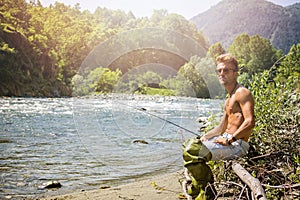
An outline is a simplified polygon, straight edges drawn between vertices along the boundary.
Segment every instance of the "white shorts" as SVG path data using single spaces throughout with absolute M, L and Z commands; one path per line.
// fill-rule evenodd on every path
M 246 141 L 240 139 L 232 143 L 231 145 L 227 146 L 222 145 L 217 143 L 214 143 L 214 141 L 218 136 L 216 136 L 206 140 L 206 141 L 202 143 L 211 151 L 212 155 L 212 160 L 216 161 L 219 160 L 228 160 L 237 158 L 247 154 L 248 151 L 250 146 L 249 146 L 248 142 L 244 142 Z M 232 135 L 227 133 L 225 133 L 221 135 L 221 137 L 228 138 L 228 139 L 232 137 Z

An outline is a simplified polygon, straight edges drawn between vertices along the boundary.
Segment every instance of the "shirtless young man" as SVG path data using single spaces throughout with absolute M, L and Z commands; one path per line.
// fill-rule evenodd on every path
M 224 113 L 220 124 L 200 138 L 195 138 L 187 140 L 183 145 L 183 155 L 185 171 L 188 186 L 183 186 L 186 188 L 187 194 L 198 200 L 207 199 L 205 200 L 215 199 L 215 193 L 213 185 L 206 187 L 208 183 L 214 183 L 214 178 L 210 167 L 205 163 L 210 160 L 224 160 L 233 159 L 245 155 L 248 151 L 249 147 L 248 140 L 255 124 L 254 115 L 254 100 L 249 90 L 244 87 L 237 82 L 238 72 L 238 64 L 235 58 L 226 53 L 217 57 L 216 61 L 217 65 L 216 71 L 218 75 L 220 83 L 224 86 L 229 95 L 225 102 Z
M 216 71 L 218 75 L 220 83 L 225 87 L 229 95 L 225 102 L 224 113 L 220 124 L 200 138 L 188 139 L 183 145 L 183 155 L 185 171 L 188 187 L 184 185 L 184 188 L 189 188 L 186 193 L 197 200 L 207 199 L 205 200 L 215 199 L 215 193 L 213 185 L 206 187 L 208 183 L 213 183 L 213 174 L 210 167 L 205 163 L 210 160 L 224 160 L 233 159 L 245 155 L 248 151 L 249 147 L 248 140 L 255 124 L 254 115 L 254 100 L 249 90 L 244 87 L 237 82 L 238 72 L 238 63 L 236 59 L 228 54 L 224 54 L 217 57 L 216 61 L 217 65 Z
M 255 125 L 254 112 L 254 100 L 249 90 L 244 87 L 237 82 L 238 72 L 238 63 L 236 59 L 228 54 L 224 54 L 217 57 L 216 61 L 217 65 L 216 71 L 218 75 L 220 83 L 224 86 L 229 95 L 225 102 L 224 113 L 220 124 L 200 138 L 203 143 L 212 153 L 212 160 L 231 159 L 246 154 L 249 148 L 248 140 Z

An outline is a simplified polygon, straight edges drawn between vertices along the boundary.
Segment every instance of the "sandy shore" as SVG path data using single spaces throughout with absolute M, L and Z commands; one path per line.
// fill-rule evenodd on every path
M 180 194 L 182 194 L 181 183 L 183 179 L 183 171 L 178 172 L 166 175 L 154 177 L 149 179 L 135 182 L 120 186 L 103 189 L 99 185 L 99 189 L 95 190 L 73 193 L 64 195 L 42 198 L 42 200 L 103 200 L 164 200 L 176 200 L 180 199 Z

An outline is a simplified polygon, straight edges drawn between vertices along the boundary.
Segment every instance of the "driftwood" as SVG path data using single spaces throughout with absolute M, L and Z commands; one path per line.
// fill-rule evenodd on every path
M 267 200 L 264 189 L 263 190 L 261 183 L 260 185 L 260 181 L 249 174 L 247 170 L 243 168 L 240 164 L 236 163 L 234 163 L 233 162 L 232 167 L 234 171 L 245 184 L 247 184 L 253 193 L 256 200 Z

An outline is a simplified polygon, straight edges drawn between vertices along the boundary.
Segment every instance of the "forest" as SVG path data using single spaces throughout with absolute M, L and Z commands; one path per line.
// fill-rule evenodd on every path
M 175 30 L 179 33 L 184 34 L 197 41 L 200 45 L 205 46 L 205 40 L 202 34 L 198 32 L 195 26 L 181 16 L 174 14 L 169 15 L 165 10 L 159 10 L 154 12 L 150 19 L 146 18 L 136 19 L 132 13 L 125 13 L 119 10 L 114 11 L 98 7 L 94 13 L 87 11 L 81 12 L 79 5 L 72 7 L 57 2 L 53 5 L 49 7 L 42 7 L 39 1 L 32 1 L 28 3 L 24 0 L 18 0 L 13 2 L 6 0 L 1 0 L 0 8 L 1 26 L 0 32 L 1 52 L 1 79 L 0 94 L 7 96 L 72 96 L 72 79 L 79 69 L 83 61 L 87 56 L 97 45 L 122 32 L 128 31 L 132 29 L 155 28 L 159 28 Z M 172 66 L 178 66 L 178 58 L 183 65 L 182 57 L 173 59 L 168 55 L 172 53 L 165 52 L 161 53 L 154 49 L 140 49 L 127 56 L 126 65 L 118 66 L 114 66 L 113 69 L 122 69 L 123 74 L 131 66 L 142 65 L 145 61 L 146 56 L 149 62 L 155 62 L 166 63 Z M 112 64 L 116 65 L 119 64 L 117 60 Z M 150 57 L 149 54 L 159 55 Z M 112 75 L 118 74 L 115 70 Z M 125 58 L 119 58 L 123 62 Z
M 138 75 L 145 77 L 136 78 L 137 74 L 126 83 L 120 82 L 123 88 L 130 92 L 135 91 L 145 93 L 145 89 L 149 83 L 156 86 L 163 93 L 179 95 L 186 95 L 181 89 L 190 84 L 194 91 L 193 96 L 204 98 L 220 96 L 218 87 L 214 72 L 214 63 L 207 51 L 225 51 L 222 46 L 213 45 L 209 47 L 204 35 L 199 31 L 194 24 L 177 14 L 170 14 L 165 10 L 155 10 L 151 17 L 137 18 L 132 14 L 117 10 L 116 11 L 98 7 L 93 14 L 88 11 L 80 11 L 79 3 L 74 8 L 57 2 L 49 7 L 43 7 L 38 0 L 28 3 L 24 0 L 18 0 L 13 2 L 6 0 L 1 0 L 0 8 L 1 26 L 0 33 L 1 59 L 1 71 L 0 96 L 59 97 L 77 95 L 84 95 L 94 93 L 111 93 L 114 89 L 117 82 L 131 69 L 149 63 L 156 63 L 172 68 L 177 75 L 164 76 L 155 72 Z M 228 49 L 229 53 L 236 55 L 239 60 L 244 72 L 250 74 L 270 68 L 275 61 L 284 54 L 272 46 L 268 40 L 257 35 L 253 36 L 242 34 L 236 38 Z M 95 63 L 88 63 L 99 68 L 89 74 L 79 74 L 86 58 L 91 58 L 90 53 L 98 49 L 98 59 L 93 58 Z M 210 93 L 205 85 L 213 85 L 209 88 L 218 88 Z M 112 63 L 103 63 L 110 55 Z M 101 62 L 100 55 L 106 56 Z M 202 69 L 201 74 L 198 69 Z
M 151 17 L 137 18 L 131 13 L 99 7 L 92 13 L 86 10 L 81 12 L 79 4 L 72 7 L 57 2 L 49 7 L 43 7 L 39 0 L 27 2 L 23 0 L 0 0 L 0 96 L 25 97 L 66 97 L 117 92 L 141 94 L 152 94 L 182 96 L 191 96 L 199 98 L 220 98 L 225 96 L 216 79 L 214 58 L 223 53 L 227 52 L 233 55 L 238 59 L 240 70 L 239 81 L 253 92 L 256 103 L 255 111 L 257 124 L 255 128 L 249 158 L 244 163 L 253 176 L 257 177 L 264 185 L 268 197 L 299 197 L 296 191 L 300 183 L 299 111 L 300 43 L 292 45 L 287 55 L 273 47 L 269 40 L 258 35 L 241 34 L 236 37 L 226 50 L 219 42 L 209 46 L 204 34 L 197 29 L 196 25 L 177 14 L 170 14 L 165 10 L 155 10 Z

